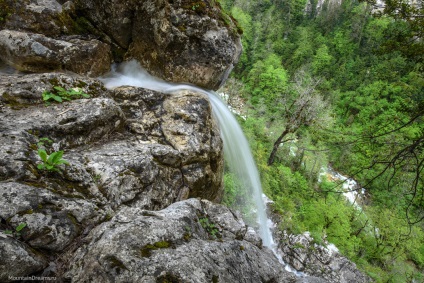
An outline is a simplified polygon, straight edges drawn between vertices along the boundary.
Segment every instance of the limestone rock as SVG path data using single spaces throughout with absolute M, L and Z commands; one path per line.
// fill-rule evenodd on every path
M 56 251 L 61 251 L 74 240 L 80 231 L 81 227 L 96 224 L 101 221 L 106 217 L 106 212 L 95 204 L 89 201 L 76 198 L 66 198 L 56 193 L 27 185 L 13 182 L 0 183 L 0 194 L 2 197 L 0 200 L 0 217 L 8 221 L 13 228 L 17 227 L 21 223 L 26 223 L 26 227 L 22 231 L 22 240 L 34 248 L 41 248 L 45 250 Z
M 285 235 L 285 237 L 280 244 L 284 261 L 288 263 L 296 269 L 310 275 L 322 278 L 331 283 L 371 282 L 370 278 L 361 273 L 357 268 L 355 264 L 340 254 L 335 246 L 327 243 L 326 247 L 315 243 L 312 237 L 307 232 L 299 235 Z
M 18 238 L 26 242 L 18 256 L 25 256 L 29 259 L 17 259 L 16 262 L 27 262 L 20 275 L 28 275 L 45 267 L 47 263 L 41 258 L 27 255 L 31 250 L 51 258 L 53 253 L 72 253 L 82 237 L 94 227 L 107 220 L 125 206 L 158 210 L 168 206 L 175 202 L 194 196 L 218 200 L 222 193 L 222 171 L 223 167 L 222 142 L 207 99 L 204 95 L 191 92 L 182 92 L 170 95 L 134 87 L 123 87 L 110 91 L 105 90 L 99 81 L 70 74 L 50 73 L 25 75 L 0 75 L 0 232 L 9 229 L 13 231 L 20 223 L 27 223 Z M 222 222 L 222 238 L 241 239 L 246 232 L 245 224 L 224 208 L 214 209 L 205 204 L 212 221 Z M 54 91 L 53 86 L 60 86 L 66 89 L 78 88 L 91 95 L 89 99 L 79 99 L 46 105 L 41 98 L 44 91 Z M 71 164 L 59 166 L 60 170 L 50 172 L 37 169 L 37 165 L 42 162 L 37 151 L 41 147 L 49 153 L 60 150 L 64 151 L 63 157 Z M 66 268 L 65 259 L 56 258 L 56 265 Z M 245 239 L 257 243 L 257 237 L 250 235 Z M 40 145 L 41 138 L 49 138 L 52 142 L 45 141 Z
M 246 229 L 242 220 L 235 217 L 228 208 L 195 199 L 175 203 L 161 211 L 148 211 L 135 208 L 124 208 L 116 214 L 110 222 L 104 223 L 92 230 L 89 236 L 89 242 L 78 250 L 72 260 L 70 270 L 65 276 L 73 282 L 95 281 L 110 282 L 116 281 L 143 282 L 160 282 L 165 280 L 175 282 L 296 282 L 296 278 L 291 274 L 285 271 L 269 249 L 259 247 L 243 239 Z M 225 223 L 238 223 L 229 230 Z
M 102 83 L 97 80 L 85 77 L 61 73 L 29 74 L 24 75 L 2 74 L 0 72 L 0 102 L 1 102 L 13 109 L 19 109 L 42 103 L 42 93 L 45 91 L 54 91 L 54 87 L 57 86 L 62 87 L 66 89 L 77 88 L 88 94 L 92 97 L 97 97 L 106 91 Z
M 44 36 L 46 35 L 7 30 L 0 30 L 0 58 L 20 71 L 39 72 L 58 70 L 68 70 L 83 75 L 95 77 L 105 73 L 109 70 L 111 61 L 111 54 L 109 46 L 95 39 L 89 40 L 85 40 L 69 37 L 62 40 L 57 40 Z
M 9 277 L 21 277 L 26 276 L 35 272 L 41 270 L 47 266 L 47 260 L 35 253 L 26 245 L 19 241 L 13 238 L 6 237 L 0 231 L 0 282 L 8 282 L 12 281 Z
M 291 268 L 306 275 L 306 277 L 299 279 L 299 282 L 304 282 L 319 283 L 323 282 L 336 283 L 350 283 L 354 282 L 363 283 L 371 282 L 370 278 L 357 269 L 356 265 L 340 254 L 337 248 L 332 244 L 324 241 L 324 245 L 317 245 L 309 232 L 297 235 L 288 234 L 284 231 L 274 228 L 279 227 L 282 220 L 280 214 L 273 212 L 272 205 L 272 201 L 267 199 L 267 207 L 268 213 L 275 224 L 272 230 L 274 239 L 277 244 L 277 253 L 281 256 L 285 263 L 289 264 Z
M 175 169 L 179 168 L 179 172 L 175 171 L 170 175 L 175 176 L 179 175 L 184 178 L 178 181 L 173 179 L 174 184 L 166 185 L 173 187 L 180 186 L 179 200 L 189 197 L 200 197 L 211 200 L 219 201 L 221 196 L 222 178 L 223 164 L 222 141 L 219 134 L 219 130 L 212 116 L 211 107 L 206 96 L 189 91 L 184 91 L 171 95 L 134 87 L 119 87 L 112 91 L 111 95 L 122 108 L 127 118 L 127 126 L 141 141 L 137 146 L 141 152 L 142 145 L 152 152 L 153 158 L 158 165 L 166 165 Z M 166 188 L 159 190 L 165 192 Z
M 103 196 L 108 197 L 114 207 L 137 198 L 141 207 L 160 209 L 177 200 L 193 197 L 201 197 L 212 200 L 219 200 L 222 190 L 222 173 L 223 167 L 222 144 L 217 127 L 212 117 L 210 106 L 205 96 L 188 92 L 172 95 L 162 94 L 139 88 L 127 87 L 110 92 L 105 91 L 96 80 L 82 80 L 81 77 L 61 74 L 47 75 L 0 76 L 0 100 L 3 104 L 3 108 L 0 112 L 1 121 L 0 180 L 37 181 L 42 175 L 35 167 L 40 161 L 37 152 L 37 144 L 40 138 L 48 138 L 54 141 L 49 151 L 65 150 L 65 156 L 72 163 L 59 178 L 64 178 L 80 189 L 62 190 L 64 195 L 77 194 L 81 196 L 98 198 L 100 186 Z M 60 104 L 53 104 L 47 107 L 41 104 L 41 95 L 43 91 L 52 89 L 54 84 L 69 89 L 77 85 L 94 96 L 89 99 L 80 99 Z M 60 186 L 59 181 L 47 183 L 43 181 L 46 186 L 55 190 Z M 88 148 L 81 148 L 82 145 L 98 142 Z M 92 176 L 97 176 L 98 180 L 94 181 Z
M 68 23 L 72 20 L 63 10 L 62 5 L 55 0 L 28 0 L 24 1 L 2 0 L 3 7 L 2 8 L 8 12 L 4 15 L 5 21 L 4 28 L 14 30 L 25 31 L 35 33 L 41 33 L 50 37 L 55 37 L 60 35 L 60 34 L 68 31 Z
M 130 1 L 114 0 L 101 1 L 97 0 L 75 0 L 76 8 L 93 22 L 98 28 L 109 35 L 126 52 L 125 59 L 136 59 L 152 74 L 168 81 L 179 82 L 186 82 L 210 89 L 217 89 L 227 77 L 233 66 L 238 61 L 241 51 L 241 42 L 234 21 L 222 11 L 216 1 L 200 1 L 196 2 L 184 1 L 171 1 L 167 0 L 157 1 L 149 0 L 145 1 L 137 0 Z

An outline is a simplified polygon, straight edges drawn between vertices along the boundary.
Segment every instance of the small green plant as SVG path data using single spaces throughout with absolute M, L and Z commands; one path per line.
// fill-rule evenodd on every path
M 40 138 L 37 144 L 38 148 L 45 147 L 46 145 L 51 146 L 53 144 L 53 140 L 49 139 L 50 138 L 42 137 L 44 138 Z
M 45 147 L 51 147 L 54 141 L 46 137 L 41 137 L 37 143 L 38 151 L 37 151 L 39 156 L 42 161 L 42 163 L 38 164 L 37 167 L 40 170 L 45 170 L 53 172 L 53 171 L 58 172 L 60 172 L 59 164 L 60 165 L 62 164 L 69 165 L 68 161 L 64 159 L 62 159 L 63 153 L 63 151 L 53 151 L 49 155 Z
M 20 237 L 21 233 L 21 231 L 28 225 L 24 222 L 22 223 L 21 223 L 15 228 L 15 232 L 14 232 L 11 230 L 6 230 L 5 229 L 4 234 L 9 235 L 13 235 L 13 233 L 16 237 Z
M 192 6 L 192 10 L 194 11 L 198 8 L 199 8 L 200 5 L 198 4 L 196 4 Z
M 219 231 L 216 227 L 215 224 L 210 222 L 209 218 L 205 217 L 201 218 L 199 218 L 199 222 L 204 229 L 214 238 L 218 238 L 219 236 Z
M 47 103 L 51 100 L 55 101 L 60 103 L 64 101 L 68 101 L 76 99 L 85 98 L 89 98 L 90 96 L 79 88 L 74 88 L 67 90 L 62 87 L 56 86 L 55 86 L 53 92 L 47 91 L 47 90 L 42 93 L 43 102 L 44 101 Z
M 42 163 L 38 164 L 37 167 L 40 170 L 45 170 L 53 172 L 60 172 L 59 164 L 60 165 L 62 164 L 69 165 L 68 161 L 64 159 L 62 159 L 63 153 L 63 151 L 59 151 L 53 152 L 49 155 L 47 153 L 45 149 L 38 149 L 38 154 L 40 157 L 42 161 Z

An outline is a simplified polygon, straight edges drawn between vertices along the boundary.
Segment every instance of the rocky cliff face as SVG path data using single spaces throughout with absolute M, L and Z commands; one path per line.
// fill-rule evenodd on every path
M 322 245 L 317 244 L 308 232 L 296 235 L 289 234 L 279 229 L 273 229 L 273 234 L 274 238 L 277 243 L 277 252 L 287 264 L 299 272 L 306 274 L 315 282 L 344 283 L 365 283 L 372 282 L 371 278 L 365 275 L 357 269 L 356 265 L 341 254 L 335 246 L 325 241 Z M 282 220 L 280 215 L 272 212 L 272 202 L 268 201 L 268 211 L 271 216 L 276 227 L 280 226 Z
M 43 269 L 50 262 L 58 260 L 50 253 L 60 253 L 77 244 L 78 239 L 95 226 L 108 220 L 125 206 L 141 209 L 161 209 L 177 201 L 193 197 L 219 201 L 222 190 L 222 171 L 223 167 L 222 144 L 207 98 L 202 95 L 185 91 L 172 95 L 131 87 L 122 87 L 108 92 L 99 81 L 74 75 L 50 73 L 26 75 L 0 75 L 0 189 L 1 245 L 1 264 L 0 281 L 7 281 L 10 276 L 24 276 Z M 79 99 L 59 104 L 52 103 L 46 107 L 42 100 L 42 94 L 45 90 L 54 92 L 55 85 L 68 90 L 78 88 L 91 95 L 90 99 Z M 45 149 L 49 155 L 62 150 L 69 165 L 56 166 L 59 170 L 39 170 L 36 165 L 43 163 L 38 149 Z M 21 232 L 15 229 L 22 223 L 27 225 Z M 10 230 L 13 235 L 5 236 L 4 230 Z M 20 269 L 12 268 L 20 262 Z
M 0 282 L 7 282 L 22 276 L 52 276 L 74 282 L 99 281 L 184 282 L 295 282 L 295 278 L 283 270 L 274 256 L 264 247 L 255 232 L 244 224 L 241 218 L 228 209 L 208 201 L 219 202 L 222 194 L 223 145 L 206 96 L 189 91 L 181 91 L 172 95 L 134 87 L 121 87 L 108 91 L 99 80 L 89 78 L 105 73 L 114 58 L 136 58 L 156 74 L 173 81 L 185 81 L 212 88 L 217 87 L 225 78 L 240 53 L 239 38 L 232 20 L 223 14 L 215 2 L 141 1 L 70 1 L 38 0 L 16 1 L 2 0 L 0 4 L 0 63 L 13 66 L 0 74 Z
M 237 27 L 232 19 L 221 10 L 218 2 L 214 0 L 196 1 L 179 0 L 175 1 L 165 0 L 134 0 L 130 1 L 114 0 L 76 0 L 76 8 L 105 33 L 125 52 L 125 59 L 135 58 L 153 74 L 168 81 L 177 82 L 186 82 L 210 89 L 217 89 L 229 74 L 233 66 L 237 62 L 241 52 L 241 42 Z M 105 6 L 112 9 L 104 9 Z
M 238 29 L 233 19 L 222 11 L 216 0 L 198 1 L 188 1 L 94 0 L 80 0 L 68 1 L 44 0 L 29 0 L 23 1 L 1 0 L 0 7 L 4 11 L 0 16 L 0 28 L 6 29 L 0 34 L 0 59 L 20 70 L 34 72 L 57 70 L 68 70 L 84 75 L 95 77 L 107 71 L 113 58 L 117 60 L 136 59 L 151 73 L 168 81 L 189 83 L 210 89 L 217 89 L 226 79 L 241 53 L 241 43 Z

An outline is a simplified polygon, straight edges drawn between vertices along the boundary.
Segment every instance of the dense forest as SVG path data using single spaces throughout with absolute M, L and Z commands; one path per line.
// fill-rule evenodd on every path
M 359 268 L 377 282 L 424 282 L 424 136 L 423 9 L 400 1 L 387 1 L 385 6 L 377 7 L 375 2 L 359 2 L 355 0 L 328 1 L 302 0 L 220 0 L 222 7 L 237 20 L 243 33 L 243 54 L 230 79 L 223 89 L 229 96 L 229 103 L 237 105 L 242 114 L 239 119 L 250 142 L 260 173 L 265 193 L 274 201 L 274 209 L 282 215 L 284 221 L 279 228 L 295 234 L 310 231 L 317 243 L 327 241 L 335 244 L 343 254 L 356 263 Z M 330 167 L 355 180 L 359 183 L 357 205 L 347 202 L 342 193 L 342 181 L 333 180 L 324 172 Z M 232 173 L 225 173 L 225 203 L 243 210 L 243 192 Z

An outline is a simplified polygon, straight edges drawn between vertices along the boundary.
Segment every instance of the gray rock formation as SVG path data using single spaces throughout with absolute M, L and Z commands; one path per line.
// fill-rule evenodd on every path
M 0 232 L 0 241 L 6 254 L 20 246 L 16 252 L 29 259 L 17 259 L 15 263 L 26 262 L 18 273 L 5 272 L 9 276 L 24 276 L 46 267 L 51 251 L 60 253 L 77 244 L 82 236 L 93 227 L 108 219 L 125 204 L 140 209 L 161 209 L 179 200 L 196 197 L 219 201 L 222 194 L 222 173 L 223 167 L 222 144 L 218 129 L 213 119 L 209 103 L 206 97 L 200 94 L 184 91 L 171 95 L 133 87 L 123 87 L 108 92 L 99 81 L 75 75 L 50 73 L 26 75 L 0 75 L 0 196 Z M 79 99 L 61 103 L 43 103 L 42 94 L 46 91 L 54 92 L 54 86 L 60 86 L 67 90 L 79 89 L 91 95 L 90 99 Z M 37 151 L 41 147 L 51 154 L 59 150 L 65 151 L 63 157 L 71 164 L 59 166 L 59 172 L 39 170 L 36 166 L 42 162 Z M 26 227 L 12 238 L 4 238 L 4 230 L 14 231 L 22 223 L 26 223 Z M 0 257 L 0 265 L 6 264 L 8 257 Z M 45 140 L 43 145 L 39 144 L 43 137 L 50 139 L 52 143 Z
M 126 59 L 135 58 L 151 73 L 168 81 L 179 82 L 186 82 L 210 89 L 217 89 L 227 77 L 233 66 L 237 62 L 241 52 L 241 42 L 235 24 L 231 18 L 222 11 L 216 1 L 200 1 L 196 2 L 182 1 L 138 1 L 123 1 L 75 0 L 76 7 L 101 30 L 112 38 L 126 53 Z M 110 9 L 103 9 L 106 5 Z
M 32 249 L 25 244 L 15 239 L 0 235 L 0 255 L 1 259 L 0 270 L 0 282 L 9 282 L 11 277 L 19 277 L 23 275 L 31 274 L 36 271 L 42 269 L 47 266 L 47 261 L 42 257 L 33 252 Z
M 136 282 L 296 282 L 295 276 L 285 271 L 270 250 L 245 239 L 247 229 L 242 220 L 226 207 L 197 199 L 191 199 L 186 201 L 175 203 L 161 211 L 148 211 L 135 208 L 125 207 L 115 215 L 111 221 L 100 225 L 91 231 L 88 237 L 89 242 L 78 250 L 71 262 L 71 267 L 66 276 L 74 282 L 113 282 L 117 281 Z
M 68 70 L 85 76 L 96 77 L 107 72 L 110 68 L 111 60 L 111 52 L 109 46 L 95 39 L 89 40 L 85 40 L 69 37 L 65 40 L 56 40 L 45 36 L 41 34 L 35 34 L 23 32 L 7 30 L 0 30 L 0 57 L 3 61 L 21 71 L 35 72 L 39 72 L 59 70 Z
M 279 247 L 281 247 L 283 259 L 297 270 L 313 276 L 323 278 L 332 283 L 350 283 L 371 282 L 371 279 L 360 272 L 357 268 L 355 264 L 340 254 L 336 247 L 327 243 L 326 247 L 315 243 L 313 238 L 307 232 L 299 235 L 284 235 Z
M 217 1 L 204 1 L 192 2 L 184 1 L 98 0 L 79 0 L 71 1 L 37 0 L 19 1 L 5 0 L 0 3 L 0 28 L 6 28 L 0 35 L 0 58 L 21 71 L 39 72 L 51 70 L 68 70 L 84 75 L 97 76 L 108 71 L 111 55 L 110 51 L 112 47 L 115 58 L 136 59 L 151 73 L 166 80 L 176 82 L 186 82 L 210 89 L 216 89 L 223 83 L 238 60 L 242 49 L 239 31 L 234 20 L 223 12 Z M 100 38 L 101 42 L 92 38 Z
M 308 232 L 298 235 L 287 234 L 286 232 L 279 229 L 273 229 L 272 233 L 277 244 L 277 253 L 281 256 L 285 263 L 289 264 L 293 269 L 306 275 L 300 282 L 304 282 L 319 283 L 323 282 L 336 283 L 367 283 L 373 281 L 369 277 L 365 275 L 357 269 L 356 265 L 340 254 L 337 248 L 333 245 L 325 242 L 325 246 L 317 244 Z M 279 227 L 282 220 L 279 214 L 273 212 L 272 205 L 272 201 L 268 200 L 268 213 L 271 217 L 276 227 Z
M 56 37 L 68 31 L 70 22 L 72 21 L 69 15 L 65 13 L 61 4 L 55 0 L 29 0 L 23 1 L 3 0 L 0 4 L 0 8 L 6 12 L 2 16 L 5 20 L 0 23 L 0 29 L 4 24 L 3 28 L 12 30 L 25 31 L 32 33 L 41 33 L 44 35 L 51 37 Z

